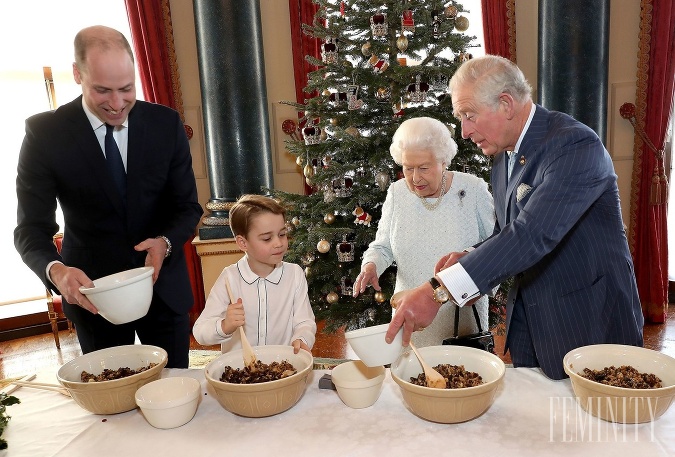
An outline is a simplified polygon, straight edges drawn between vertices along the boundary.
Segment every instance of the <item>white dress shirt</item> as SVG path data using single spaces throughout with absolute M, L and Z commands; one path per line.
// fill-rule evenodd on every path
M 241 298 L 244 306 L 245 318 L 244 331 L 252 346 L 271 345 L 290 345 L 295 339 L 302 339 L 311 350 L 315 341 L 317 328 L 308 295 L 308 289 L 305 274 L 300 266 L 292 263 L 282 262 L 265 278 L 260 277 L 251 270 L 246 255 L 236 263 L 224 268 L 213 286 L 205 303 L 205 307 L 193 327 L 193 335 L 200 344 L 206 345 L 221 344 L 222 353 L 241 348 L 241 342 L 238 331 L 230 335 L 223 334 L 221 324 L 224 319 L 230 302 L 225 283 L 225 277 L 229 281 L 234 300 Z

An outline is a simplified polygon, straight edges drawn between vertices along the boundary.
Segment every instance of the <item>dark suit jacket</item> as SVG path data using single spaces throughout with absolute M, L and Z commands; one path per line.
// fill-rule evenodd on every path
M 537 105 L 535 115 L 519 149 L 511 180 L 506 184 L 506 153 L 495 156 L 491 178 L 496 214 L 495 233 L 477 249 L 463 257 L 460 262 L 482 292 L 487 293 L 506 278 L 515 277 L 513 291 L 518 291 L 523 302 L 536 354 L 542 369 L 551 378 L 558 379 L 566 376 L 562 367 L 562 359 L 567 352 L 580 346 L 601 343 L 616 343 L 642 346 L 643 318 L 630 254 L 622 220 L 617 182 L 610 156 L 595 133 L 566 114 L 549 111 Z M 507 308 L 507 330 L 512 313 L 515 294 L 511 293 Z
M 38 114 L 26 120 L 26 134 L 19 157 L 17 178 L 18 224 L 14 233 L 15 245 L 23 260 L 51 290 L 55 289 L 46 277 L 45 270 L 50 261 L 61 260 L 67 265 L 80 268 L 92 279 L 143 265 L 146 253 L 134 251 L 133 246 L 145 239 L 163 235 L 169 238 L 173 247 L 172 253 L 163 265 L 153 291 L 178 313 L 187 313 L 193 302 L 182 246 L 194 233 L 202 212 L 198 200 L 188 141 L 180 117 L 175 111 L 160 105 L 137 101 L 129 116 L 127 179 L 127 204 L 125 208 L 109 174 L 103 153 L 82 106 L 82 96 L 54 111 Z M 56 198 L 62 208 L 65 221 L 64 238 L 61 256 L 55 250 L 51 237 L 59 230 L 55 220 Z

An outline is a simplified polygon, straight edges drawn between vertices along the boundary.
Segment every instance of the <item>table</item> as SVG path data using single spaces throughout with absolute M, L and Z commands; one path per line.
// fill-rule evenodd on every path
M 436 424 L 416 417 L 404 406 L 398 386 L 387 373 L 380 399 L 373 406 L 363 409 L 351 409 L 343 404 L 334 390 L 318 389 L 318 381 L 328 370 L 315 370 L 310 375 L 306 392 L 293 408 L 276 416 L 254 419 L 235 416 L 220 406 L 201 369 L 164 369 L 161 377 L 190 376 L 202 382 L 202 397 L 197 413 L 191 422 L 179 428 L 165 430 L 155 429 L 146 422 L 139 410 L 108 416 L 94 415 L 82 409 L 69 398 L 57 393 L 20 387 L 13 393 L 23 403 L 7 408 L 12 418 L 3 436 L 9 442 L 9 449 L 0 453 L 1 457 L 160 456 L 308 456 L 421 456 L 436 451 L 438 456 L 581 456 L 650 457 L 675 455 L 675 407 L 653 423 L 624 425 L 605 422 L 591 416 L 578 408 L 569 380 L 553 381 L 545 377 L 538 369 L 508 368 L 503 383 L 491 408 L 477 419 L 461 424 Z M 55 371 L 38 373 L 37 381 L 55 382 Z

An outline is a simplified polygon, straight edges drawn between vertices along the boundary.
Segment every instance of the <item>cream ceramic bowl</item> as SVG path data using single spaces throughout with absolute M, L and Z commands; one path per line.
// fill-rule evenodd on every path
M 385 370 L 384 366 L 372 367 L 368 367 L 361 360 L 342 363 L 333 368 L 331 372 L 331 378 L 334 385 L 341 400 L 348 406 L 355 409 L 366 408 L 373 405 L 379 397 L 382 390 L 385 374 Z
M 581 347 L 568 352 L 563 360 L 564 371 L 569 375 L 573 389 L 580 407 L 589 413 L 606 421 L 624 423 L 640 423 L 653 421 L 663 415 L 673 402 L 675 395 L 675 359 L 664 354 L 646 348 L 624 345 L 600 344 Z M 599 370 L 613 365 L 618 368 L 623 365 L 631 366 L 642 373 L 651 373 L 661 378 L 663 387 L 655 389 L 635 389 L 610 386 L 587 379 L 579 375 L 585 368 Z
M 152 426 L 162 429 L 167 429 L 179 427 L 189 422 L 196 413 L 201 392 L 201 385 L 198 380 L 188 377 L 170 377 L 156 380 L 144 385 L 137 390 L 135 394 L 136 403 L 140 408 L 145 418 Z
M 364 364 L 370 367 L 381 366 L 391 364 L 396 360 L 403 350 L 402 343 L 402 338 L 403 328 L 400 329 L 391 344 L 386 344 L 385 337 L 389 324 L 383 324 L 375 326 L 367 327 L 345 332 L 345 337 L 356 355 L 362 360 Z
M 416 378 L 423 370 L 417 358 L 411 350 L 403 353 L 391 367 L 391 375 L 400 388 L 404 402 L 412 413 L 426 420 L 441 423 L 458 423 L 471 420 L 485 413 L 493 403 L 505 373 L 505 366 L 502 360 L 492 353 L 469 347 L 445 345 L 418 348 L 418 352 L 430 366 L 434 367 L 440 364 L 463 365 L 466 370 L 478 373 L 485 383 L 478 386 L 455 389 L 439 389 L 415 385 L 410 382 L 410 378 Z
M 258 360 L 266 364 L 288 360 L 297 371 L 294 375 L 274 381 L 254 384 L 238 384 L 223 382 L 220 379 L 226 366 L 240 369 L 244 367 L 242 351 L 236 350 L 220 355 L 205 366 L 205 377 L 214 390 L 218 401 L 226 410 L 235 414 L 246 417 L 264 417 L 278 414 L 289 409 L 297 403 L 303 395 L 306 388 L 308 377 L 313 368 L 313 354 L 301 349 L 298 354 L 293 354 L 293 346 L 279 345 L 268 345 L 266 346 L 254 346 L 253 350 Z
M 154 267 L 142 267 L 124 271 L 94 280 L 94 287 L 90 288 L 80 287 L 80 292 L 85 295 L 96 307 L 102 317 L 114 324 L 124 324 L 139 319 L 147 314 L 152 300 L 153 288 L 152 276 L 154 271 Z
M 142 386 L 159 378 L 163 369 L 167 364 L 168 356 L 165 350 L 156 346 L 144 345 L 125 345 L 91 352 L 78 357 L 60 367 L 57 373 L 57 379 L 69 392 L 76 403 L 84 409 L 96 414 L 115 414 L 131 410 L 136 408 L 135 393 Z M 108 381 L 94 382 L 84 382 L 80 381 L 82 370 L 98 376 L 105 369 L 115 370 L 125 367 L 136 370 L 151 363 L 158 364 L 145 371 L 123 378 Z

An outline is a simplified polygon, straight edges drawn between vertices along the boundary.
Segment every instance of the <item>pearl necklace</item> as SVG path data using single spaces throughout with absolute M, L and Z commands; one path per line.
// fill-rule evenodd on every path
M 446 174 L 443 170 L 440 192 L 439 196 L 434 203 L 430 203 L 427 201 L 427 197 L 424 197 L 416 193 L 415 194 L 420 198 L 423 205 L 428 211 L 433 211 L 439 206 L 446 191 Z

